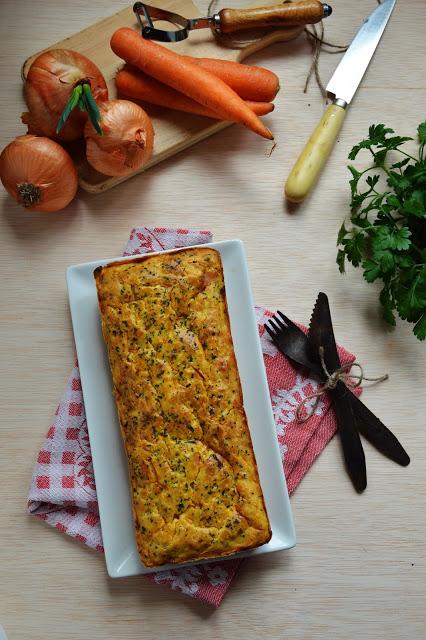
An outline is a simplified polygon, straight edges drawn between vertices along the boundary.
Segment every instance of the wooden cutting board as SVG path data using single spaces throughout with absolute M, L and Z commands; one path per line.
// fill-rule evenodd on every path
M 221 122 L 160 107 L 147 106 L 146 110 L 152 118 L 155 131 L 155 141 L 153 154 L 149 162 L 135 173 L 128 176 L 108 177 L 91 168 L 85 159 L 83 142 L 71 150 L 78 169 L 80 186 L 85 190 L 94 193 L 105 191 L 143 171 L 232 124 L 228 122 Z M 114 79 L 117 69 L 124 63 L 111 50 L 109 44 L 111 36 L 117 28 L 126 26 L 138 29 L 138 23 L 131 6 L 92 25 L 80 32 L 52 45 L 46 49 L 61 48 L 76 50 L 91 59 L 101 70 L 107 82 L 110 98 L 116 98 Z M 246 39 L 256 38 L 248 44 L 241 44 L 236 48 L 232 48 L 214 37 L 209 29 L 192 31 L 187 39 L 181 42 L 166 45 L 180 53 L 200 57 L 214 57 L 237 61 L 241 61 L 254 52 L 262 49 L 275 42 L 291 40 L 299 35 L 304 27 L 288 27 L 255 34 L 243 34 Z M 200 16 L 200 10 L 189 0 L 155 0 L 155 5 L 190 18 Z M 24 80 L 32 62 L 42 52 L 37 52 L 25 61 L 22 71 Z M 269 0 L 262 3 L 258 2 L 253 6 L 280 4 L 277 0 Z

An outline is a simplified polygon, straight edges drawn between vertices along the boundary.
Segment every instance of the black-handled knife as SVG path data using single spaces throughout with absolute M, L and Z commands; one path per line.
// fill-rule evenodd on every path
M 330 389 L 337 421 L 345 462 L 349 475 L 355 488 L 359 492 L 364 491 L 367 485 L 367 478 L 365 456 L 350 398 L 352 392 L 343 384 Z M 328 372 L 333 373 L 342 367 L 336 345 L 327 295 L 319 293 L 310 322 L 308 336 L 310 351 L 309 355 L 312 362 L 321 363 L 320 353 L 323 353 L 323 360 Z

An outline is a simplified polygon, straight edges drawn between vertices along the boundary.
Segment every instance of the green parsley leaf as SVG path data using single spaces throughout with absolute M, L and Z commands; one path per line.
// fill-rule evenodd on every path
M 426 121 L 425 121 L 418 126 L 418 135 L 419 143 L 422 144 L 426 144 Z
M 412 257 L 408 255 L 402 254 L 396 256 L 396 262 L 398 266 L 399 267 L 404 270 L 410 269 L 414 265 L 414 261 Z
M 376 144 L 384 143 L 386 139 L 386 135 L 389 133 L 394 133 L 394 129 L 388 128 L 383 124 L 379 124 L 377 125 L 371 125 L 369 128 L 369 140 L 372 144 Z
M 389 195 L 387 198 L 387 204 L 394 209 L 398 209 L 401 208 L 401 202 L 398 197 L 397 197 L 394 195 Z
M 345 251 L 341 250 L 339 250 L 337 256 L 336 261 L 338 265 L 340 273 L 345 273 Z
M 426 311 L 426 264 L 420 270 L 418 274 L 418 280 L 416 288 L 416 295 L 420 305 L 420 308 L 424 308 Z
M 371 260 L 363 261 L 362 266 L 364 270 L 363 276 L 367 282 L 372 282 L 376 280 L 380 276 L 381 272 L 381 267 L 379 263 L 375 261 Z
M 365 241 L 364 236 L 362 232 L 355 232 L 352 237 L 344 239 L 342 243 L 344 246 L 344 250 L 346 255 L 348 259 L 355 267 L 360 265 L 362 259 Z
M 411 182 L 409 178 L 394 171 L 390 171 L 388 174 L 388 184 L 395 189 L 396 192 L 403 192 L 411 186 Z
M 395 266 L 395 259 L 393 253 L 390 251 L 384 251 L 380 253 L 380 263 L 383 273 L 388 273 L 394 270 Z
M 380 180 L 380 176 L 378 175 L 374 175 L 372 176 L 368 176 L 366 180 L 366 182 L 370 187 L 371 190 L 373 190 L 375 186 L 379 181 Z
M 354 146 L 350 152 L 348 156 L 348 159 L 353 160 L 355 159 L 359 152 L 362 148 L 367 148 L 372 145 L 368 145 L 367 143 L 365 140 Z
M 385 226 L 378 226 L 373 229 L 371 233 L 372 237 L 372 245 L 373 255 L 379 257 L 382 252 L 392 247 L 392 230 Z
M 414 334 L 421 340 L 426 339 L 426 121 L 419 124 L 417 131 L 419 144 L 418 153 L 407 154 L 401 149 L 405 143 L 414 139 L 406 136 L 400 136 L 384 124 L 374 124 L 369 127 L 368 136 L 352 147 L 348 157 L 353 161 L 361 151 L 369 151 L 371 164 L 362 170 L 352 165 L 348 166 L 350 173 L 350 228 L 344 223 L 339 230 L 337 240 L 338 249 L 337 262 L 340 272 L 344 272 L 346 259 L 356 267 L 361 265 L 366 282 L 381 280 L 383 284 L 380 296 L 384 319 L 393 326 L 396 322 L 395 310 L 403 320 L 414 324 Z M 381 189 L 382 178 L 388 189 Z
M 401 168 L 405 166 L 410 160 L 410 158 L 406 158 L 402 160 L 391 165 L 391 168 L 394 169 Z
M 401 318 L 405 320 L 407 319 L 410 313 L 410 291 L 405 288 L 400 286 L 396 289 L 395 294 L 396 307 Z
M 389 324 L 393 326 L 397 325 L 396 324 L 396 320 L 393 311 L 395 307 L 392 301 L 388 285 L 385 286 L 380 293 L 379 299 L 382 305 L 382 315 L 384 320 Z
M 404 137 L 396 136 L 394 137 L 388 137 L 383 144 L 385 147 L 387 151 L 399 149 L 397 148 L 400 146 L 407 141 L 409 141 L 413 139 L 410 137 Z
M 409 320 L 416 317 L 416 312 L 421 311 L 424 307 L 426 311 L 426 305 L 423 303 L 421 290 L 417 291 L 417 287 L 419 283 L 419 275 L 411 282 L 409 287 L 401 286 L 397 291 L 397 307 L 401 318 Z
M 416 336 L 420 341 L 425 340 L 426 336 L 426 312 L 422 314 L 420 318 L 415 325 L 413 331 Z
M 387 154 L 388 150 L 386 149 L 382 149 L 374 153 L 374 157 L 375 163 L 377 167 L 383 167 Z
M 416 216 L 421 217 L 426 217 L 426 192 L 418 189 L 414 190 L 409 198 L 405 201 L 402 208 L 404 212 L 410 213 Z
M 374 146 L 385 142 L 387 133 L 395 133 L 391 128 L 386 128 L 384 124 L 370 126 L 369 131 L 369 137 L 363 140 L 359 143 L 353 147 L 348 157 L 349 159 L 354 160 L 361 149 L 370 149 Z
M 396 229 L 392 236 L 392 248 L 393 248 L 399 251 L 407 250 L 411 244 L 410 235 L 411 237 L 411 231 L 405 227 L 399 228 L 401 229 Z
M 337 246 L 339 246 L 342 242 L 348 232 L 346 229 L 345 224 L 346 223 L 343 223 L 339 230 L 337 240 Z
M 362 175 L 362 173 L 357 171 L 354 167 L 349 165 L 348 167 L 351 172 L 353 177 L 350 181 L 351 191 L 352 197 L 355 195 L 358 183 L 359 180 Z

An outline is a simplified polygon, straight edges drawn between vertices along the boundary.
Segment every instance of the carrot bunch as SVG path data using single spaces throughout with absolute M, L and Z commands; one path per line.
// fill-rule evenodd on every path
M 269 70 L 228 61 L 203 58 L 199 59 L 180 55 L 165 47 L 149 40 L 145 40 L 135 31 L 129 28 L 120 28 L 113 35 L 111 39 L 112 50 L 127 63 L 116 75 L 116 86 L 119 94 L 128 98 L 217 119 L 239 122 L 264 138 L 273 139 L 273 135 L 258 117 L 271 112 L 274 107 L 272 101 L 279 89 L 278 77 Z

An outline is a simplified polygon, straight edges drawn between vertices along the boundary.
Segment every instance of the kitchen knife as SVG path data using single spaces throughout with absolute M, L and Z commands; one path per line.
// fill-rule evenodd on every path
M 397 0 L 384 0 L 368 17 L 360 28 L 334 73 L 326 88 L 327 92 L 335 96 L 333 103 L 327 108 L 320 122 L 310 138 L 288 177 L 285 187 L 285 194 L 288 200 L 294 202 L 300 202 L 304 199 L 316 182 L 327 159 L 344 121 L 347 109 L 362 79 L 386 26 Z
M 347 470 L 354 486 L 358 492 L 364 491 L 367 485 L 367 478 L 365 457 L 351 402 L 351 391 L 343 384 L 330 389 L 333 399 L 333 404 L 344 457 Z M 323 352 L 324 363 L 327 370 L 331 374 L 339 370 L 341 366 L 334 335 L 328 299 L 324 293 L 319 293 L 311 318 L 308 335 L 310 346 L 309 359 L 320 364 L 320 353 Z

